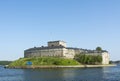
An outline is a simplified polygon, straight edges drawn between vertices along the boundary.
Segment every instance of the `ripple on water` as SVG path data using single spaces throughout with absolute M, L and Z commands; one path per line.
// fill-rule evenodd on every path
M 0 66 L 0 81 L 120 81 L 120 66 L 118 65 L 119 66 L 112 67 L 96 68 L 69 68 L 53 69 L 4 69 L 3 66 Z

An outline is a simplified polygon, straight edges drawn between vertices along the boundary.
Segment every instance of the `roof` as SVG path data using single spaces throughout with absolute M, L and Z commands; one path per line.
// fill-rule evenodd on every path
M 66 48 L 63 46 L 55 46 L 47 47 L 41 46 L 43 47 L 38 47 L 30 48 L 24 51 L 38 50 L 53 49 L 62 48 Z M 80 50 L 86 53 L 99 53 L 95 50 L 91 50 L 79 48 L 68 47 L 65 49 L 67 49 Z M 101 52 L 108 52 L 106 50 L 102 50 Z
M 67 49 L 71 49 L 84 51 L 86 53 L 97 53 L 99 52 L 95 50 L 85 49 L 79 48 L 67 47 Z M 100 52 L 107 52 L 109 51 L 103 50 Z
M 48 41 L 48 43 L 60 42 L 62 42 L 67 43 L 65 41 L 59 40 L 57 41 Z
M 36 50 L 40 50 L 51 49 L 64 48 L 66 47 L 62 46 L 55 46 L 51 47 L 53 46 L 49 47 L 47 47 L 41 46 L 43 47 L 38 47 L 30 48 L 24 51 Z

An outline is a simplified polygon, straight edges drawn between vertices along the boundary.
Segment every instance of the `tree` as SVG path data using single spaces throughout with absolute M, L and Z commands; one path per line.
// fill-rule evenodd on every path
M 83 64 L 101 64 L 102 62 L 102 56 L 98 55 L 93 55 L 81 54 L 77 54 L 79 55 L 75 55 L 74 59 L 80 63 Z
M 96 47 L 96 51 L 101 52 L 102 50 L 102 48 L 100 47 Z

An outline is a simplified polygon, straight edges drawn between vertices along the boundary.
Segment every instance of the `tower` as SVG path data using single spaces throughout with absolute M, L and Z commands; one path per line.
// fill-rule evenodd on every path
M 49 41 L 48 43 L 48 47 L 50 47 L 61 46 L 66 47 L 66 42 L 62 41 L 58 40 L 60 41 Z

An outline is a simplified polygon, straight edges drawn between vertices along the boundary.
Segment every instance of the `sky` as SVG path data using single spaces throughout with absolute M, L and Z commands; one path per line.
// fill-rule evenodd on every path
M 0 0 L 0 60 L 15 60 L 24 57 L 24 50 L 34 47 L 34 46 L 39 47 L 43 45 L 46 46 L 48 41 L 62 40 L 66 42 L 68 47 L 76 47 L 86 49 L 94 49 L 98 46 L 102 47 L 102 49 L 109 51 L 110 55 L 110 60 L 120 60 L 120 4 L 120 0 Z

